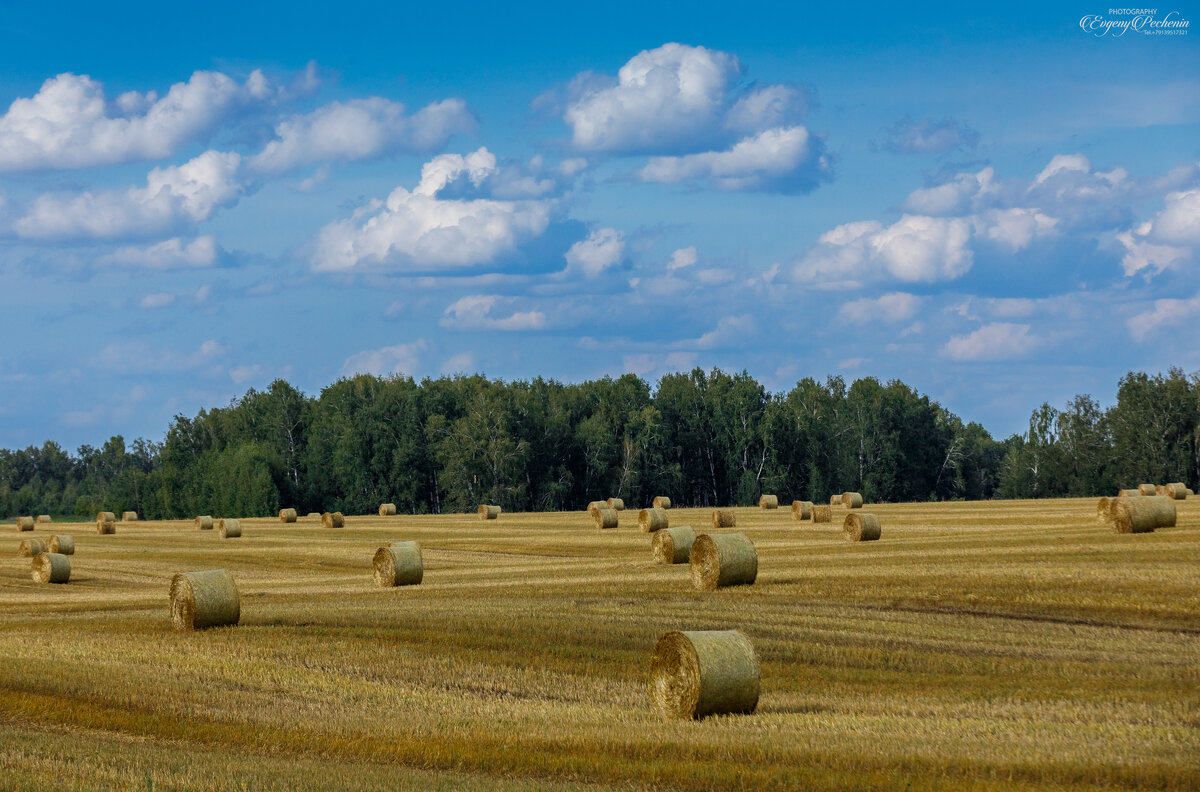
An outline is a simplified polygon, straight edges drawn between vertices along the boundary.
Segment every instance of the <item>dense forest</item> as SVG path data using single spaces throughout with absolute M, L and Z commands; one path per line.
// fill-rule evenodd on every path
M 100 448 L 84 445 L 73 456 L 52 442 L 18 451 L 0 450 L 0 514 L 92 515 L 99 510 L 135 510 L 145 518 L 186 518 L 197 514 L 265 516 L 286 505 L 305 511 L 374 512 L 381 502 L 394 502 L 402 513 L 473 511 L 481 501 L 500 504 L 508 511 L 580 509 L 591 500 L 618 495 L 634 506 L 666 493 L 678 506 L 752 505 L 763 491 L 792 499 L 826 500 L 833 491 L 859 490 L 869 502 L 1097 495 L 1142 482 L 1197 481 L 1200 476 L 1200 379 L 1173 368 L 1166 376 L 1131 372 L 1120 381 L 1117 403 L 1106 410 L 1088 396 L 1078 396 L 1058 410 L 1045 403 L 1031 414 L 1028 432 L 997 441 L 978 424 L 964 421 L 901 382 L 802 379 L 788 393 L 771 393 L 749 375 L 697 370 L 663 376 L 656 389 L 632 374 L 571 385 L 549 380 L 502 382 L 474 376 L 422 380 L 360 376 L 336 382 L 311 399 L 280 379 L 264 391 L 251 390 L 228 406 L 175 417 L 162 443 L 113 437 Z

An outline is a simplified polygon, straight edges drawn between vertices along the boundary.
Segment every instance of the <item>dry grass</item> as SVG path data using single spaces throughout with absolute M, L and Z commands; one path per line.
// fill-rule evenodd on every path
M 58 523 L 77 537 L 68 586 L 34 584 L 27 559 L 0 557 L 0 787 L 23 790 L 634 789 L 1191 790 L 1200 783 L 1200 502 L 1179 501 L 1177 525 L 1138 535 L 1118 534 L 1094 521 L 1095 499 L 1080 500 L 872 506 L 888 530 L 878 542 L 849 542 L 827 526 L 796 523 L 786 512 L 738 508 L 736 526 L 756 543 L 760 566 L 756 585 L 700 593 L 691 588 L 687 566 L 654 564 L 647 536 L 632 525 L 600 534 L 577 514 L 513 514 L 490 526 L 474 516 L 356 518 L 336 534 L 315 521 L 243 520 L 244 538 L 226 543 L 185 523 L 136 522 L 107 537 Z M 761 694 L 755 715 L 663 721 L 646 694 L 650 659 L 659 636 L 668 630 L 744 631 L 761 660 Z M 240 627 L 174 633 L 166 594 L 175 571 L 228 568 L 241 594 Z M 420 541 L 425 567 L 422 585 L 379 589 L 371 578 L 374 551 L 399 537 Z M 678 509 L 671 522 L 704 526 L 712 509 Z

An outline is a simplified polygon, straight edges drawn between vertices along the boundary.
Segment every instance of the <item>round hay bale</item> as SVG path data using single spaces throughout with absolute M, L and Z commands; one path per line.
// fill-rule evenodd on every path
M 815 523 L 828 523 L 832 521 L 832 507 L 825 505 L 814 505 L 812 511 L 812 521 Z
M 1119 498 L 1113 510 L 1113 522 L 1114 530 L 1119 533 L 1144 533 L 1151 532 L 1160 527 L 1173 527 L 1176 523 L 1177 515 L 1174 501 L 1164 496 L 1144 496 L 1136 498 Z
M 625 510 L 625 505 L 623 499 L 614 497 L 611 497 L 606 500 L 609 508 L 619 512 Z
M 478 513 L 481 520 L 493 520 L 498 519 L 502 512 L 502 508 L 498 505 L 485 505 L 487 504 L 479 506 Z
M 1181 482 L 1174 482 L 1166 485 L 1164 494 L 1168 497 L 1175 500 L 1183 500 L 1188 497 L 1189 491 L 1185 484 Z
M 691 549 L 696 538 L 696 532 L 689 526 L 677 526 L 654 532 L 651 545 L 653 559 L 661 564 L 677 564 L 689 562 Z
M 45 552 L 47 548 L 41 539 L 33 538 L 21 540 L 19 547 L 19 557 L 35 557 Z
M 31 531 L 34 530 L 35 524 L 35 519 L 31 516 L 18 516 L 16 519 L 16 527 L 19 532 Z
M 65 555 L 73 555 L 75 551 L 75 545 L 73 536 L 67 535 L 54 535 L 50 537 L 49 546 L 49 552 Z
M 736 512 L 731 509 L 719 509 L 713 511 L 712 520 L 713 529 L 719 529 L 736 527 Z
M 322 515 L 322 524 L 327 529 L 344 527 L 345 521 L 344 515 L 340 512 L 327 512 Z
M 1101 523 L 1106 523 L 1111 521 L 1111 505 L 1112 501 L 1117 499 L 1103 496 L 1099 500 L 1097 506 L 1097 520 Z
M 41 524 L 47 524 L 52 523 L 52 519 L 50 515 L 46 514 L 42 514 L 37 516 L 36 523 Z
M 754 584 L 757 576 L 758 563 L 755 545 L 743 533 L 728 534 L 705 534 L 696 538 L 691 548 L 690 559 L 692 580 L 695 588 L 702 590 L 713 590 L 720 587 Z
M 639 511 L 638 522 L 639 527 L 642 532 L 653 532 L 667 528 L 669 524 L 669 517 L 665 510 L 657 508 L 643 509 Z
M 137 511 L 126 511 L 122 513 L 121 522 L 131 522 L 138 521 L 139 517 Z
M 382 547 L 377 550 L 373 558 L 374 578 L 378 587 L 391 587 L 421 584 L 423 577 L 423 562 L 420 547 L 416 541 L 394 542 L 388 547 Z
M 1138 489 L 1143 496 L 1155 496 L 1157 491 L 1155 484 L 1142 483 L 1144 484 L 1139 484 Z
M 852 512 L 846 515 L 843 528 L 846 539 L 850 541 L 871 541 L 878 540 L 881 535 L 881 526 L 878 517 L 873 514 L 862 512 Z
M 235 583 L 231 575 L 223 569 L 201 571 L 175 574 L 172 579 L 169 594 L 172 623 L 177 630 L 191 630 L 219 626 L 239 624 L 240 616 L 240 597 Z
M 385 503 L 380 505 L 379 510 L 379 516 L 394 516 L 398 513 L 394 503 Z
M 1161 495 L 1165 496 L 1167 493 L 1167 485 L 1163 484 L 1158 484 L 1160 485 L 1155 485 L 1155 495 Z
M 102 535 L 110 535 L 116 533 L 116 522 L 113 520 L 105 520 L 101 521 L 97 521 L 97 534 Z
M 655 496 L 652 501 L 652 508 L 664 510 L 669 510 L 673 506 L 670 498 L 666 496 Z
M 829 505 L 834 506 L 841 505 L 841 494 L 837 495 L 832 495 L 830 498 Z
M 224 518 L 217 521 L 216 529 L 221 538 L 238 538 L 242 536 L 242 530 L 238 519 L 232 519 Z
M 1192 497 L 1196 494 L 1194 492 L 1191 488 L 1187 488 L 1186 493 L 1187 497 Z
M 861 494 L 857 492 L 844 492 L 841 497 L 841 504 L 846 507 L 852 509 L 862 508 L 863 504 L 863 498 Z
M 281 522 L 288 523 L 294 523 L 297 519 L 297 511 L 293 508 L 287 508 L 279 510 L 279 518 Z M 316 516 L 316 513 L 310 513 L 309 516 Z
M 800 520 L 811 519 L 814 504 L 809 501 L 801 501 L 797 500 L 792 503 L 791 511 L 793 519 Z
M 595 510 L 589 509 L 589 513 L 592 517 L 598 530 L 615 529 L 619 527 L 619 516 L 616 510 L 604 506 Z
M 1142 496 L 1142 492 L 1138 489 L 1123 489 L 1118 492 L 1118 497 L 1138 497 Z
M 44 583 L 64 584 L 69 581 L 71 569 L 70 562 L 66 555 L 52 552 L 43 552 L 32 559 L 32 578 L 35 582 Z
M 196 516 L 194 523 L 197 530 L 212 530 L 214 527 L 214 519 L 211 515 Z
M 116 517 L 114 513 L 106 511 L 102 511 L 97 514 L 97 518 L 96 518 L 98 522 L 105 521 L 115 521 Z
M 757 706 L 760 686 L 760 663 L 751 643 L 743 633 L 735 631 L 690 631 L 669 632 L 662 635 L 656 645 L 650 668 L 649 693 L 652 702 L 665 717 L 695 719 L 714 714 L 752 713 Z
M 764 494 L 760 496 L 759 503 L 759 507 L 762 509 L 778 509 L 778 496 L 773 494 Z
M 323 514 L 319 512 L 310 512 L 305 515 L 306 518 L 320 520 Z M 283 519 L 283 515 L 281 513 L 281 520 Z M 286 522 L 288 520 L 282 520 Z

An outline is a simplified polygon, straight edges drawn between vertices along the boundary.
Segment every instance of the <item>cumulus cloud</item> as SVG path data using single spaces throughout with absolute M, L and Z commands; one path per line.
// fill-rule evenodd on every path
M 988 167 L 976 173 L 959 173 L 951 180 L 940 185 L 916 190 L 907 197 L 903 208 L 913 213 L 939 216 L 965 214 L 980 208 L 980 199 L 997 193 L 999 189 L 995 182 L 994 168 Z
M 1200 294 L 1190 299 L 1176 299 L 1168 298 L 1156 300 L 1153 308 L 1129 318 L 1126 323 L 1134 340 L 1141 343 L 1161 326 L 1193 321 L 1200 313 Z
M 35 96 L 15 100 L 0 120 L 0 171 L 82 168 L 169 156 L 185 143 L 202 140 L 225 118 L 239 107 L 269 100 L 272 88 L 262 73 L 256 69 L 242 85 L 221 72 L 196 71 L 186 83 L 175 83 L 161 99 L 155 92 L 122 94 L 112 103 L 106 101 L 102 85 L 86 75 L 64 73 L 47 80 Z
M 473 371 L 475 367 L 475 357 L 473 353 L 469 352 L 464 352 L 452 356 L 442 363 L 440 372 L 444 376 L 469 373 Z
M 929 119 L 914 121 L 906 116 L 898 121 L 888 132 L 883 148 L 896 153 L 941 153 L 960 148 L 975 148 L 979 141 L 979 134 L 968 126 L 957 121 L 951 120 L 934 121 Z
M 873 220 L 845 224 L 825 233 L 796 266 L 794 274 L 797 279 L 821 284 L 831 288 L 841 285 L 858 284 L 886 275 L 903 282 L 932 282 L 956 279 L 970 270 L 974 255 L 968 246 L 972 226 L 965 219 L 906 215 L 889 227 Z
M 567 271 L 581 271 L 587 279 L 596 277 L 604 271 L 620 262 L 624 254 L 625 244 L 619 232 L 611 228 L 601 228 L 589 234 L 587 238 L 576 243 L 566 252 Z
M 123 246 L 99 259 L 98 263 L 137 268 L 154 269 L 171 269 L 204 268 L 213 266 L 218 256 L 218 247 L 212 235 L 204 235 L 186 242 L 182 237 L 174 237 L 149 246 Z
M 819 141 L 812 138 L 803 126 L 770 129 L 737 142 L 729 150 L 706 152 L 681 156 L 655 157 L 639 172 L 639 177 L 646 182 L 676 183 L 687 180 L 707 181 L 722 190 L 752 190 L 775 189 L 786 191 L 799 191 L 812 189 L 822 180 L 829 178 L 830 168 Z
M 667 267 L 668 272 L 686 268 L 694 265 L 697 261 L 697 252 L 695 247 L 688 247 L 679 249 L 673 252 Z
M 863 325 L 882 321 L 892 323 L 908 320 L 916 314 L 922 302 L 922 297 L 897 291 L 875 299 L 866 298 L 850 301 L 843 304 L 838 311 L 839 316 L 854 324 Z
M 139 302 L 140 307 L 145 308 L 157 308 L 164 307 L 171 304 L 175 299 L 175 295 L 168 293 L 152 293 L 144 296 Z
M 418 366 L 420 354 L 426 346 L 423 338 L 415 342 L 361 351 L 349 357 L 343 365 L 340 372 L 342 377 L 352 377 L 359 374 L 366 374 L 383 377 L 399 374 L 413 375 Z
M 682 342 L 686 346 L 694 346 L 701 349 L 711 349 L 737 346 L 741 345 L 757 330 L 757 326 L 752 316 L 748 315 L 722 317 L 714 329 L 702 335 L 692 343 Z
M 424 153 L 442 147 L 453 135 L 471 131 L 474 127 L 474 119 L 461 99 L 448 99 L 428 105 L 412 115 L 407 115 L 403 104 L 377 97 L 328 104 L 304 115 L 297 115 L 280 122 L 275 128 L 276 138 L 268 143 L 261 152 L 250 159 L 250 166 L 259 172 L 276 173 L 319 162 L 364 160 L 397 153 Z
M 943 354 L 955 361 L 992 361 L 1019 358 L 1031 351 L 1037 344 L 1037 339 L 1030 334 L 1030 325 L 1010 323 L 989 323 L 966 335 L 952 336 L 943 348 Z
M 1194 246 L 1200 245 L 1200 189 L 1168 193 L 1164 199 L 1164 208 L 1151 220 L 1116 235 L 1116 239 L 1122 244 L 1126 251 L 1121 263 L 1126 276 L 1131 276 L 1144 270 L 1154 274 L 1169 269 L 1177 269 L 1182 263 L 1191 259 Z
M 469 295 L 459 299 L 446 308 L 440 323 L 443 327 L 462 329 L 486 329 L 508 331 L 538 330 L 545 326 L 546 318 L 544 313 L 536 310 L 524 311 L 515 311 L 505 316 L 495 316 L 492 311 L 498 306 L 511 305 L 515 300 L 497 295 Z
M 319 231 L 312 260 L 315 270 L 343 271 L 366 265 L 400 268 L 464 267 L 486 263 L 517 249 L 520 245 L 542 234 L 550 223 L 551 203 L 537 200 L 499 200 L 492 198 L 448 198 L 441 193 L 481 189 L 498 170 L 495 157 L 484 147 L 468 155 L 446 154 L 434 158 L 423 167 L 420 183 L 411 191 L 398 186 L 384 202 L 374 201 L 345 220 L 332 222 Z

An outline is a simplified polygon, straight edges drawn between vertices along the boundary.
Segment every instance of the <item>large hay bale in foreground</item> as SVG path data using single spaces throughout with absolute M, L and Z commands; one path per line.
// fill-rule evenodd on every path
M 44 583 L 64 584 L 69 582 L 71 569 L 70 561 L 66 555 L 52 552 L 44 552 L 33 558 L 32 567 L 32 578 L 35 582 Z
M 1174 501 L 1164 496 L 1144 496 L 1137 498 L 1119 498 L 1113 510 L 1113 528 L 1119 533 L 1149 533 L 1160 527 L 1173 527 L 1176 523 L 1177 515 Z
M 41 524 L 47 524 L 52 523 L 52 517 L 47 514 L 39 514 L 36 519 L 36 523 Z
M 652 557 L 660 564 L 677 564 L 689 562 L 691 549 L 696 538 L 696 532 L 689 526 L 676 526 L 654 532 L 651 545 Z
M 121 522 L 131 522 L 138 521 L 139 517 L 137 511 L 126 511 L 122 513 Z
M 380 516 L 395 516 L 397 513 L 397 509 L 394 503 L 385 503 L 380 505 L 378 512 Z
M 297 519 L 297 511 L 293 508 L 284 508 L 279 511 L 279 518 L 281 522 L 288 523 L 295 523 Z M 309 516 L 314 516 L 317 514 L 311 512 Z
M 662 635 L 656 645 L 650 668 L 649 693 L 652 702 L 663 715 L 674 718 L 695 719 L 714 714 L 752 713 L 757 706 L 760 686 L 760 663 L 751 643 L 743 633 L 737 630 L 670 632 Z
M 376 552 L 373 559 L 374 579 L 378 587 L 392 587 L 421 584 L 423 577 L 423 559 L 419 545 L 416 541 L 393 542 L 389 547 L 380 547 Z
M 1153 496 L 1157 494 L 1157 489 L 1155 484 L 1141 483 L 1138 487 L 1139 492 L 1144 496 Z
M 719 509 L 713 511 L 712 524 L 715 529 L 719 529 L 736 527 L 736 514 L 734 510 L 730 509 Z
M 1190 490 L 1181 482 L 1166 484 L 1165 492 L 1166 496 L 1175 500 L 1183 500 L 1187 498 Z
M 623 498 L 611 497 L 606 500 L 609 507 L 615 511 L 625 511 L 625 504 Z
M 861 494 L 857 492 L 844 492 L 841 497 L 841 505 L 848 508 L 853 509 L 862 508 L 864 500 Z
M 33 538 L 20 540 L 19 549 L 19 556 L 28 558 L 37 556 L 45 552 L 47 548 L 41 539 Z
M 672 503 L 670 498 L 666 496 L 655 496 L 652 501 L 652 508 L 656 509 L 667 510 L 672 509 Z
M 758 561 L 755 547 L 751 540 L 742 533 L 728 534 L 704 534 L 695 539 L 690 554 L 691 574 L 694 587 L 701 590 L 713 590 L 720 587 L 754 584 L 757 576 Z
M 204 515 L 202 516 L 197 516 L 194 522 L 196 530 L 212 530 L 214 527 L 214 518 L 209 515 Z
M 169 596 L 173 626 L 178 630 L 189 630 L 228 625 L 237 625 L 240 619 L 240 597 L 232 576 L 224 568 L 177 574 L 172 577 Z
M 112 512 L 106 511 L 102 511 L 97 513 L 97 522 L 110 521 L 115 521 L 117 516 Z
M 73 555 L 75 551 L 75 545 L 73 536 L 67 535 L 54 535 L 50 537 L 48 552 L 66 555 Z
M 493 520 L 498 519 L 502 512 L 501 506 L 497 505 L 490 505 L 484 504 L 479 507 L 478 512 L 480 519 L 485 520 Z
M 760 496 L 759 503 L 759 507 L 762 509 L 778 509 L 778 496 L 773 494 L 764 494 Z
M 344 527 L 345 521 L 344 515 L 340 512 L 325 512 L 322 516 L 322 523 L 325 528 L 340 528 Z
M 1106 523 L 1111 521 L 1112 517 L 1111 513 L 1112 503 L 1117 498 L 1110 498 L 1106 496 L 1101 496 L 1097 505 L 1097 520 L 1101 523 Z
M 238 538 L 242 536 L 242 530 L 238 519 L 223 518 L 217 521 L 216 529 L 221 538 Z
M 100 521 L 97 521 L 97 535 L 111 535 L 116 533 L 116 524 L 115 520 L 104 520 Z
M 665 510 L 657 508 L 643 509 L 639 511 L 638 521 L 639 527 L 642 532 L 653 532 L 667 528 L 669 524 L 669 517 Z
M 35 519 L 31 516 L 18 516 L 16 519 L 16 527 L 19 532 L 33 531 L 35 527 Z
M 792 519 L 799 520 L 811 519 L 812 514 L 812 510 L 814 506 L 813 502 L 807 501 L 794 500 L 791 507 Z
M 828 523 L 832 521 L 832 507 L 827 505 L 814 505 L 812 511 L 812 521 L 815 523 Z
M 617 511 L 608 507 L 607 505 L 603 505 L 594 509 L 589 508 L 589 514 L 594 521 L 598 530 L 614 529 L 619 527 L 619 516 Z
M 852 512 L 846 515 L 843 528 L 846 539 L 850 541 L 871 541 L 878 540 L 881 535 L 881 525 L 877 515 L 863 512 Z

